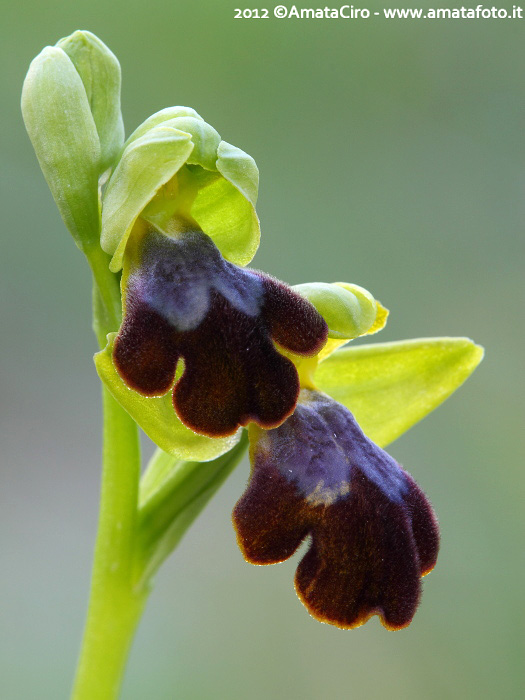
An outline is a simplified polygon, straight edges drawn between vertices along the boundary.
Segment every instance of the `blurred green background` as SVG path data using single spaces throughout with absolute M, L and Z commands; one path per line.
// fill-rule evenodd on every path
M 83 625 L 97 512 L 99 477 L 99 387 L 91 358 L 96 346 L 90 330 L 90 277 L 54 206 L 22 125 L 18 100 L 27 65 L 41 48 L 80 27 L 97 33 L 119 57 L 123 71 L 123 112 L 128 133 L 150 113 L 175 103 L 193 106 L 228 140 L 254 155 L 261 172 L 259 210 L 264 238 L 254 264 L 289 282 L 348 280 L 369 288 L 392 312 L 379 341 L 435 335 L 468 335 L 487 347 L 486 360 L 464 387 L 440 409 L 390 448 L 429 494 L 442 524 L 442 549 L 437 568 L 425 581 L 423 603 L 410 629 L 387 633 L 375 618 L 364 627 L 347 633 L 313 621 L 297 600 L 292 583 L 296 560 L 265 568 L 245 564 L 235 544 L 229 513 L 247 481 L 248 464 L 241 465 L 186 537 L 160 575 L 134 645 L 124 687 L 123 700 L 250 700 L 523 698 L 524 650 L 524 460 L 523 303 L 525 152 L 524 21 L 234 20 L 235 3 L 216 0 L 30 1 L 6 4 L 2 11 L 2 211 L 1 500 L 0 523 L 2 559 L 0 697 L 4 700 L 54 700 L 67 698 Z

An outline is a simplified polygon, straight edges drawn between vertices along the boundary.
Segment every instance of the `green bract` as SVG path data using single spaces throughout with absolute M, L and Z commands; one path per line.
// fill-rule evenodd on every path
M 65 224 L 81 249 L 98 244 L 99 223 L 98 178 L 101 168 L 101 154 L 99 138 L 82 79 L 68 56 L 61 48 L 47 47 L 32 61 L 24 83 L 22 95 L 22 111 L 26 127 L 45 177 Z
M 252 158 L 239 149 L 221 140 L 217 132 L 193 110 L 183 107 L 171 107 L 151 116 L 129 138 L 103 195 L 101 247 L 113 257 L 110 265 L 112 272 L 121 269 L 128 239 L 139 216 L 154 223 L 159 229 L 169 231 L 174 219 L 196 222 L 199 227 L 212 238 L 225 258 L 237 264 L 247 264 L 253 257 L 259 244 L 260 230 L 255 208 L 258 185 L 258 170 Z
M 120 105 L 121 75 L 120 65 L 116 57 L 100 39 L 90 32 L 79 30 L 57 42 L 56 46 L 62 49 L 72 61 L 83 83 L 100 141 L 101 151 L 100 167 L 103 171 L 112 164 L 121 150 L 124 139 L 124 128 Z
M 146 581 L 155 571 L 176 546 L 191 523 L 222 484 L 242 457 L 248 445 L 247 431 L 241 431 L 241 436 L 234 448 L 213 460 L 202 462 L 179 461 L 174 457 L 157 448 L 140 482 L 138 536 L 140 540 L 141 564 L 143 571 L 142 579 Z
M 467 338 L 445 338 L 417 339 L 397 342 L 359 346 L 340 349 L 319 363 L 314 375 L 314 383 L 323 391 L 348 408 L 353 414 L 363 430 L 374 442 L 383 447 L 394 440 L 438 406 L 464 382 L 477 366 L 483 357 L 484 350 Z

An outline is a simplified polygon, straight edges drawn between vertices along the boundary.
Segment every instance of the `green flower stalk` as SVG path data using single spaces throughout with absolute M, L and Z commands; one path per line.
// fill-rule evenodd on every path
M 292 288 L 263 272 L 248 267 L 259 245 L 260 231 L 256 210 L 258 171 L 252 157 L 228 143 L 190 107 L 170 107 L 152 115 L 125 140 L 120 103 L 120 66 L 112 52 L 92 33 L 78 31 L 42 51 L 30 65 L 21 97 L 24 121 L 43 172 L 64 221 L 93 271 L 93 327 L 100 347 L 94 361 L 102 384 L 104 418 L 101 502 L 88 616 L 72 699 L 107 700 L 117 698 L 130 644 L 153 583 L 153 576 L 249 447 L 252 469 L 249 484 L 232 514 L 239 545 L 248 562 L 267 565 L 288 558 L 308 535 L 312 544 L 296 570 L 295 585 L 299 598 L 316 619 L 352 629 L 377 614 L 389 630 L 409 625 L 421 597 L 420 579 L 435 566 L 439 542 L 438 524 L 427 498 L 413 479 L 383 448 L 438 406 L 470 375 L 482 358 L 483 350 L 466 338 L 431 338 L 344 348 L 351 339 L 381 331 L 389 313 L 366 289 L 351 283 L 305 283 Z M 141 477 L 139 427 L 158 447 Z

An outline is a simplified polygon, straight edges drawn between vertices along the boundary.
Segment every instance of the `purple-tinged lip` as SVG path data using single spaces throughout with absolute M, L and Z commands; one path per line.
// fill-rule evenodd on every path
M 232 434 L 241 426 L 253 421 L 265 428 L 277 427 L 293 412 L 299 392 L 299 379 L 293 363 L 276 350 L 274 342 L 298 355 L 312 355 L 319 351 L 327 337 L 326 323 L 310 303 L 278 281 L 257 271 L 240 268 L 224 260 L 211 240 L 201 232 L 188 232 L 175 239 L 153 231 L 145 236 L 140 256 L 140 264 L 131 270 L 126 287 L 126 315 L 115 342 L 113 358 L 117 369 L 129 387 L 147 396 L 162 396 L 174 385 L 178 359 L 184 359 L 184 370 L 173 389 L 173 406 L 182 422 L 197 432 L 216 438 Z
M 234 509 L 233 520 L 245 559 L 256 564 L 278 563 L 291 556 L 307 536 L 311 537 L 310 547 L 297 568 L 295 583 L 298 596 L 315 618 L 344 628 L 358 627 L 376 613 L 387 629 L 400 629 L 411 622 L 419 602 L 421 590 L 420 578 L 435 566 L 439 543 L 437 522 L 428 500 L 412 478 L 394 459 L 365 436 L 348 410 L 320 392 L 303 390 L 294 414 L 280 427 L 267 431 L 250 428 L 252 449 L 252 474 L 247 490 Z

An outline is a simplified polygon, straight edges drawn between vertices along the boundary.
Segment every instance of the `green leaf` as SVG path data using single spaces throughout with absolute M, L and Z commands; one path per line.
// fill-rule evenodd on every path
M 82 81 L 71 60 L 61 48 L 47 46 L 32 62 L 24 82 L 21 104 L 24 121 L 42 170 L 63 219 L 79 248 L 83 250 L 98 243 L 99 228 L 98 177 L 100 169 L 100 145 L 96 127 Z
M 351 410 L 363 430 L 374 442 L 383 447 L 394 440 L 433 410 L 464 382 L 483 358 L 483 349 L 466 338 L 446 338 L 429 338 L 345 348 L 339 350 L 319 364 L 315 374 L 315 382 L 319 389 L 328 394 Z
M 233 449 L 212 461 L 203 463 L 180 461 L 158 449 L 153 456 L 145 472 L 140 485 L 138 531 L 138 539 L 141 562 L 140 567 L 142 583 L 146 582 L 177 545 L 189 526 L 220 487 L 243 456 L 248 445 L 247 434 L 244 430 L 241 439 Z
M 125 150 L 108 183 L 103 199 L 101 245 L 107 254 L 114 255 L 109 268 L 115 273 L 121 268 L 125 247 L 133 225 L 141 212 L 162 185 L 170 180 L 186 161 L 193 149 L 193 145 L 190 134 L 168 127 L 158 125 L 130 144 Z
M 64 50 L 71 60 L 82 80 L 99 137 L 101 148 L 101 161 L 100 168 L 102 172 L 112 164 L 121 150 L 124 140 L 124 129 L 120 105 L 121 75 L 120 65 L 116 57 L 100 39 L 90 32 L 79 30 L 57 42 L 56 46 Z
M 241 436 L 241 429 L 235 435 L 225 438 L 211 438 L 195 433 L 181 423 L 174 410 L 170 391 L 162 397 L 146 397 L 128 388 L 116 370 L 112 360 L 112 356 L 115 334 L 111 332 L 108 336 L 108 343 L 105 349 L 95 355 L 95 363 L 99 376 L 114 397 L 132 417 L 153 442 L 165 452 L 184 460 L 201 461 L 211 460 L 225 453 L 237 444 Z

